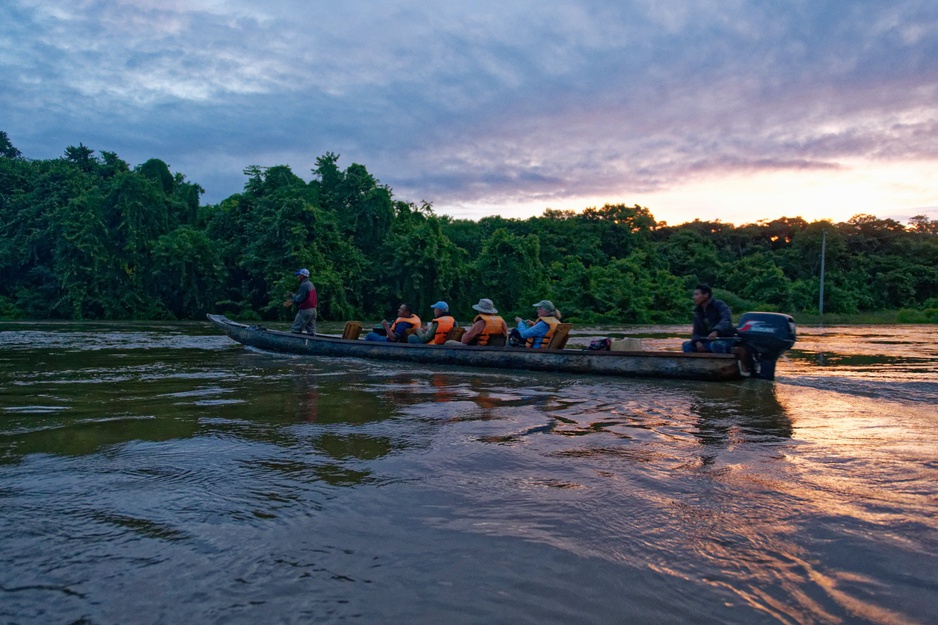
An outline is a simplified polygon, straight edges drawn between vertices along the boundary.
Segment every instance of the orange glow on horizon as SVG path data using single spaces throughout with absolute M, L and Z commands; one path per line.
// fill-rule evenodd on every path
M 481 202 L 450 206 L 440 203 L 435 206 L 436 212 L 459 218 L 477 219 L 492 215 L 522 219 L 543 214 L 546 209 L 581 211 L 586 208 L 612 204 L 640 205 L 648 208 L 656 220 L 675 225 L 695 220 L 718 221 L 739 225 L 784 217 L 800 217 L 809 222 L 824 220 L 843 222 L 858 214 L 870 214 L 882 218 L 895 218 L 904 224 L 915 215 L 924 214 L 932 219 L 938 219 L 938 186 L 934 182 L 938 173 L 938 161 L 921 161 L 898 163 L 863 162 L 842 165 L 842 169 L 818 171 L 736 172 L 708 176 L 677 183 L 670 188 L 648 193 L 628 193 L 547 199 L 543 198 L 521 199 L 500 203 Z

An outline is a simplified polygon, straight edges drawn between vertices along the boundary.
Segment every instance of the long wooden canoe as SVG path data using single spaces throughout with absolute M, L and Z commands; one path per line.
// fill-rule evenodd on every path
M 529 349 L 504 347 L 446 346 L 419 344 L 374 342 L 278 331 L 234 322 L 221 315 L 208 314 L 207 318 L 233 339 L 242 344 L 266 351 L 323 357 L 376 359 L 438 365 L 495 368 L 503 369 L 593 374 L 632 377 L 651 377 L 708 380 L 732 380 L 742 378 L 736 356 L 727 354 L 638 351 L 634 352 L 610 351 Z

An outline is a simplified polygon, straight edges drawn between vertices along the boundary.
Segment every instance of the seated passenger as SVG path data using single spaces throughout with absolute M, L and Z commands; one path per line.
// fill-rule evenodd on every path
M 404 340 L 405 333 L 411 328 L 419 328 L 421 323 L 421 319 L 412 313 L 411 305 L 407 303 L 402 303 L 398 310 L 398 318 L 390 325 L 386 320 L 382 320 L 381 325 L 385 334 L 373 331 L 366 335 L 365 340 L 369 341 L 392 342 L 399 342 Z
M 484 346 L 494 342 L 497 337 L 501 337 L 502 345 L 508 333 L 507 325 L 502 317 L 497 315 L 498 310 L 494 308 L 492 300 L 484 298 L 471 307 L 479 313 L 473 320 L 473 324 L 458 341 L 447 341 L 448 344 L 476 345 Z
M 549 344 L 557 326 L 560 322 L 560 313 L 549 300 L 543 300 L 533 305 L 539 318 L 535 321 L 524 320 L 519 317 L 514 317 L 518 327 L 512 330 L 510 344 L 514 345 L 519 344 L 527 348 L 537 349 L 545 347 Z
M 731 353 L 735 343 L 733 337 L 736 332 L 731 319 L 731 309 L 723 301 L 713 298 L 711 289 L 705 282 L 697 285 L 693 293 L 692 300 L 694 304 L 692 337 L 690 341 L 685 341 L 682 346 L 682 352 L 687 353 L 700 352 Z
M 449 332 L 456 324 L 455 320 L 449 313 L 449 307 L 447 303 L 443 301 L 439 301 L 431 306 L 434 312 L 435 318 L 424 329 L 419 329 L 414 333 L 407 337 L 407 342 L 414 344 L 427 343 L 439 345 L 444 343 Z

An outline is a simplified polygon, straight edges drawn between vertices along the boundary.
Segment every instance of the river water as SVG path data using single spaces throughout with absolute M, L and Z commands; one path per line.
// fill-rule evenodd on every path
M 435 623 L 938 623 L 938 341 L 935 326 L 799 328 L 799 343 L 778 366 L 778 380 L 719 383 L 626 379 L 299 358 L 247 350 L 204 324 L 0 324 L 0 623 Z M 581 329 L 571 344 L 603 335 L 643 337 L 646 347 L 677 349 L 687 326 Z

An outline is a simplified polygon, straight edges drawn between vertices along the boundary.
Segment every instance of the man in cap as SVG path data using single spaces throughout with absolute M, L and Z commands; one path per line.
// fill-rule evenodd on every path
M 484 298 L 479 300 L 478 304 L 471 307 L 479 313 L 473 320 L 473 324 L 461 338 L 460 343 L 467 345 L 504 345 L 507 338 L 508 331 L 507 326 L 503 318 L 497 315 L 497 311 L 491 299 Z
M 414 333 L 407 337 L 407 342 L 416 344 L 423 343 L 427 343 L 439 345 L 444 343 L 449 332 L 456 324 L 455 320 L 449 313 L 449 307 L 447 303 L 441 300 L 431 306 L 434 312 L 435 318 L 423 329 L 419 329 Z
M 517 340 L 511 341 L 512 345 L 517 342 L 528 348 L 539 349 L 548 345 L 560 320 L 560 313 L 549 300 L 542 300 L 532 306 L 537 310 L 537 321 L 525 320 L 519 317 L 514 317 L 518 327 L 512 330 L 511 337 Z
M 300 284 L 297 293 L 289 293 L 288 298 L 284 303 L 284 307 L 297 306 L 297 312 L 291 330 L 295 333 L 306 332 L 311 335 L 315 335 L 316 329 L 318 298 L 316 289 L 309 279 L 310 273 L 305 267 L 294 272 Z

